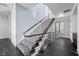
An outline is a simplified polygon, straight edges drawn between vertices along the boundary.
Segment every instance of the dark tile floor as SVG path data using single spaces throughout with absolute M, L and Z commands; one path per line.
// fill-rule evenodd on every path
M 71 41 L 68 39 L 58 38 L 60 39 L 57 39 L 53 42 L 52 43 L 49 47 L 48 45 L 48 47 L 44 52 L 36 54 L 38 55 L 36 56 L 74 56 L 73 52 L 72 54 L 72 49 L 73 49 Z M 20 50 L 13 46 L 9 39 L 0 39 L 0 56 L 24 56 L 20 51 Z
M 23 56 L 23 54 L 18 50 L 20 49 L 18 49 L 12 45 L 11 41 L 8 39 L 0 39 L 0 56 Z
M 60 39 L 57 39 L 53 42 L 52 42 L 51 46 L 47 46 L 49 47 L 43 52 L 37 54 L 37 56 L 75 56 L 72 52 L 73 46 L 72 48 L 72 44 L 70 40 L 71 39 L 58 38 Z

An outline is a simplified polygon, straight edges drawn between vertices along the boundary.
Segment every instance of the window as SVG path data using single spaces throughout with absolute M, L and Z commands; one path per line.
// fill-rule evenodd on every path
M 60 33 L 59 32 L 59 22 L 56 22 L 56 32 Z
M 56 28 L 56 32 L 59 33 L 64 33 L 64 23 L 62 22 L 56 22 L 55 26 Z
M 60 22 L 60 33 L 64 33 L 64 23 L 62 22 Z

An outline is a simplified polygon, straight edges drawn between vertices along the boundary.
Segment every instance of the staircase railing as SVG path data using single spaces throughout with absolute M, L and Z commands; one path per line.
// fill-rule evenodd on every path
M 54 17 L 52 20 L 51 18 L 51 20 L 48 25 L 48 26 L 44 28 L 44 30 L 40 33 L 38 33 L 39 31 L 36 33 L 35 34 L 36 29 L 33 33 L 30 34 L 32 35 L 25 35 L 25 37 L 30 37 L 28 38 L 33 37 L 40 36 L 37 38 L 39 39 L 35 41 L 37 42 L 33 45 L 32 49 L 33 49 L 38 46 L 39 42 L 43 40 L 42 39 L 46 36 L 44 35 L 49 34 L 47 32 L 51 25 L 55 19 Z M 37 29 L 40 28 L 39 26 Z M 42 25 L 41 24 L 41 26 L 42 26 Z M 31 54 L 30 53 L 30 55 L 31 55 Z
M 20 48 L 20 45 L 27 45 L 25 47 L 27 48 L 23 49 L 24 48 L 20 49 L 20 50 L 24 49 L 23 50 L 22 52 L 26 55 L 32 55 L 34 53 L 36 49 L 35 49 L 38 45 L 39 47 L 39 42 L 42 41 L 42 40 L 45 36 L 46 35 L 48 30 L 52 24 L 55 19 L 56 18 L 50 19 L 49 18 L 47 19 L 42 23 L 40 24 L 42 25 L 40 25 L 31 33 L 29 34 L 31 35 L 26 35 L 25 33 L 32 29 L 38 24 L 44 20 L 46 17 L 40 21 L 33 26 L 23 33 L 24 35 L 24 41 L 20 42 L 23 44 L 18 45 Z M 25 44 L 23 43 L 21 42 L 25 42 Z M 48 16 L 49 16 L 49 15 L 48 14 Z M 39 48 L 38 47 L 38 49 L 39 49 Z M 25 51 L 25 52 L 24 53 L 24 51 Z
M 41 20 L 35 24 L 25 31 L 22 33 L 24 34 L 31 30 L 32 29 L 37 25 L 43 21 L 44 19 L 45 21 L 45 18 L 49 17 L 49 15 L 45 17 Z
M 49 28 L 54 20 L 54 18 L 46 29 L 45 27 L 45 31 L 44 29 L 43 33 L 39 33 L 27 35 L 25 35 L 23 36 L 28 37 L 37 36 L 47 34 L 47 32 Z

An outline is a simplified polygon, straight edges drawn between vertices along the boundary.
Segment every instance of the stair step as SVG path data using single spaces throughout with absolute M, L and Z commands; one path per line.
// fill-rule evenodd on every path
M 35 49 L 31 49 L 29 53 L 33 52 L 34 50 L 35 52 Z
M 33 45 L 32 49 L 33 49 L 38 46 L 40 45 L 37 43 Z
M 39 39 L 39 40 L 36 41 L 38 42 L 43 41 L 41 40 L 43 39 Z
M 30 56 L 31 55 L 35 52 L 35 49 L 31 49 L 28 55 Z

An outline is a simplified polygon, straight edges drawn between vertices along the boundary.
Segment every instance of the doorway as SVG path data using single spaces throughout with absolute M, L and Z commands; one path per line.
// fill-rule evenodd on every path
M 58 21 L 55 23 L 55 31 L 56 37 L 59 37 L 59 35 L 63 35 L 64 33 L 64 22 Z

